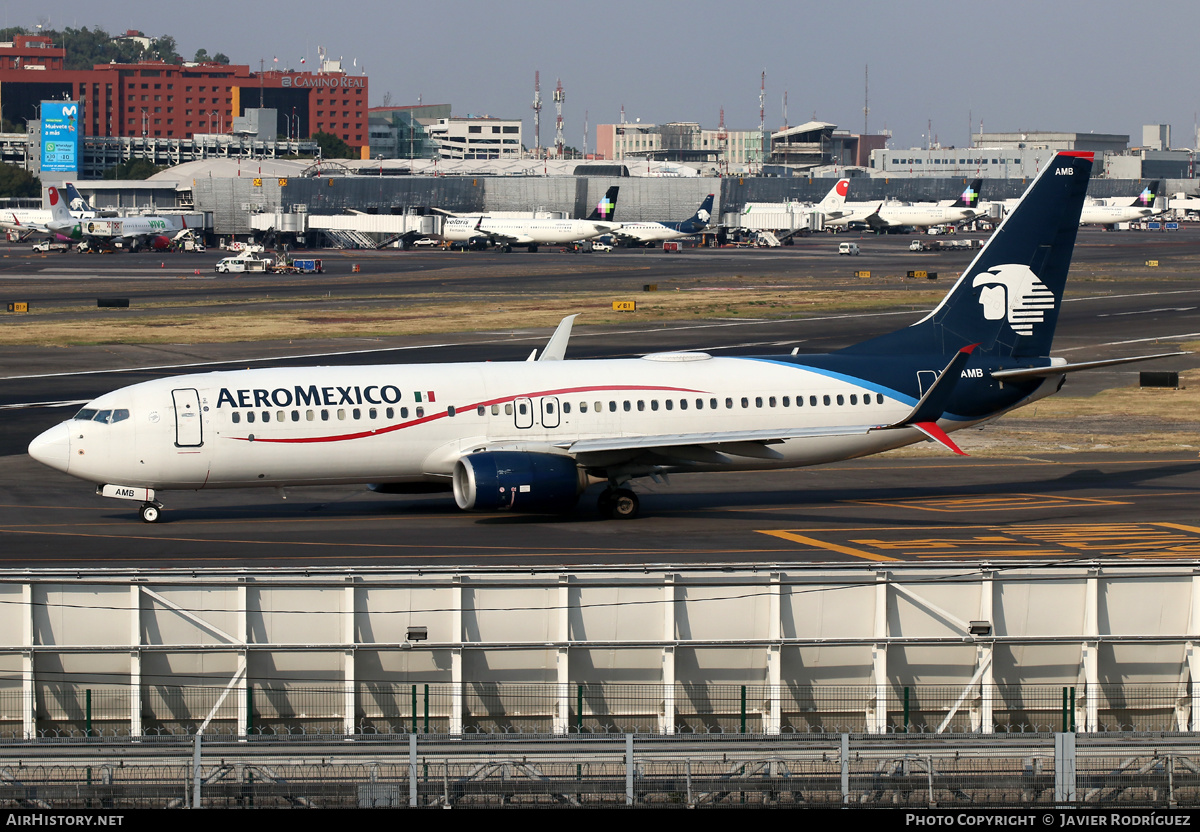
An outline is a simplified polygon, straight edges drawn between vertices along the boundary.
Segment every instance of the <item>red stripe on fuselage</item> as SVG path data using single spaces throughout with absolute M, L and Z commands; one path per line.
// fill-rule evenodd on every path
M 499 404 L 512 402 L 519 398 L 538 398 L 548 396 L 609 391 L 652 391 L 694 393 L 706 393 L 707 391 L 685 388 L 632 385 L 612 385 L 604 386 L 565 388 L 554 389 L 498 398 L 474 403 L 460 408 L 455 408 L 456 412 Z M 449 417 L 448 411 L 442 410 L 437 413 L 393 425 L 371 430 L 339 435 L 327 436 L 287 438 L 273 438 L 225 437 L 237 441 L 247 441 L 283 444 L 292 444 L 345 441 L 369 437 L 387 433 Z

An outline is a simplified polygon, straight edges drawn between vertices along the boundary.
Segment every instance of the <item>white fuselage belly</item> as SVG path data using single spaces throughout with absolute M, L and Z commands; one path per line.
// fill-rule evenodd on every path
M 623 223 L 617 234 L 641 242 L 657 242 L 678 239 L 690 235 L 659 223 L 642 222 Z
M 430 481 L 449 476 L 458 457 L 483 448 L 559 449 L 580 439 L 850 425 L 886 425 L 904 417 L 915 404 L 911 398 L 883 388 L 792 365 L 733 358 L 712 358 L 675 363 L 648 359 L 251 370 L 179 377 L 140 384 L 100 397 L 88 407 L 129 409 L 129 418 L 112 424 L 71 420 L 68 473 L 85 480 L 163 489 Z M 847 436 L 792 439 L 768 446 L 779 458 L 731 455 L 726 462 L 677 466 L 689 470 L 748 470 L 809 465 L 866 455 L 925 439 L 915 428 Z M 199 414 L 183 424 L 176 412 L 176 391 L 195 390 Z M 970 424 L 943 420 L 947 431 Z
M 1149 208 L 1135 207 L 1085 205 L 1081 211 L 1080 224 L 1112 224 L 1139 220 L 1154 214 L 1153 210 Z
M 500 240 L 509 240 L 516 244 L 561 244 L 597 236 L 608 231 L 606 225 L 583 220 L 492 219 L 484 218 L 481 223 L 478 217 L 470 218 L 450 218 L 443 224 L 442 238 L 456 242 L 466 242 L 479 237 L 491 237 Z

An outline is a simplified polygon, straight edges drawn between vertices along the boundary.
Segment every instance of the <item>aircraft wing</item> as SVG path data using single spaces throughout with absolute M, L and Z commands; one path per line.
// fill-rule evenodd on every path
M 534 241 L 527 235 L 512 235 L 479 229 L 478 233 L 483 236 L 487 237 L 490 242 L 494 244 L 528 244 Z
M 803 428 L 791 428 L 614 437 L 567 441 L 556 445 L 587 465 L 589 456 L 651 452 L 661 456 L 673 457 L 691 461 L 722 462 L 729 456 L 769 459 L 783 458 L 768 446 L 788 439 L 864 435 L 880 426 L 874 425 Z
M 889 223 L 880 216 L 880 211 L 883 207 L 882 202 L 879 207 L 873 212 L 862 219 L 871 229 L 880 229 L 888 227 Z
M 0 229 L 45 234 L 51 233 L 47 226 L 34 223 L 22 223 L 12 214 L 4 214 L 0 213 Z

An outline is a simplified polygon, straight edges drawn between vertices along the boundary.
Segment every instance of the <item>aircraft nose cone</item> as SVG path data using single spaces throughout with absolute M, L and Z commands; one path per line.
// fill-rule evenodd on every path
M 33 440 L 28 447 L 28 452 L 30 456 L 42 464 L 63 472 L 67 472 L 70 460 L 70 430 L 68 424 L 61 423 L 42 433 Z

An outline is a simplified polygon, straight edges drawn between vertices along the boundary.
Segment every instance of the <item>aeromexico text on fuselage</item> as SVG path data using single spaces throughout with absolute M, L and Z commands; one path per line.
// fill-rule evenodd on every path
M 224 407 L 249 409 L 267 407 L 314 406 L 371 405 L 398 404 L 404 395 L 399 386 L 394 384 L 343 386 L 294 385 L 290 387 L 262 388 L 221 388 L 218 395 L 217 409 Z M 436 401 L 434 391 L 414 391 L 409 394 L 416 403 Z

